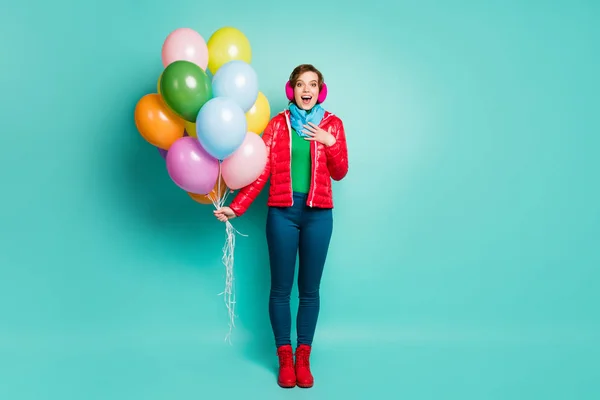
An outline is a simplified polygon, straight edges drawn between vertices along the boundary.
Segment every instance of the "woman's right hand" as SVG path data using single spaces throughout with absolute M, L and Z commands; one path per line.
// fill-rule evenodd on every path
M 228 220 L 236 218 L 236 215 L 233 210 L 229 207 L 225 206 L 218 209 L 214 211 L 214 214 L 219 221 L 224 222 L 228 221 Z

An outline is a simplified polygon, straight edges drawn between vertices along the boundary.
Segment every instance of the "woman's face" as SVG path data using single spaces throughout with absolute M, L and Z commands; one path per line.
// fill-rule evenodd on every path
M 294 88 L 294 95 L 296 104 L 301 108 L 305 110 L 310 110 L 316 104 L 319 93 L 319 86 L 317 74 L 311 71 L 308 71 L 299 76 Z

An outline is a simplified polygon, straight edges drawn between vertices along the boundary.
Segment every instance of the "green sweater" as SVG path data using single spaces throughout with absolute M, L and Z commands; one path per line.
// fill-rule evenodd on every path
M 293 191 L 307 194 L 310 188 L 311 178 L 311 159 L 310 148 L 311 142 L 299 136 L 295 130 L 292 130 L 292 140 L 291 145 L 292 149 L 291 160 L 291 173 L 292 187 Z

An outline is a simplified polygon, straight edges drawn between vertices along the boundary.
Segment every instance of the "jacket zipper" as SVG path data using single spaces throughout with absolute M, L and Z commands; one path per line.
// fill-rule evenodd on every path
M 316 141 L 314 141 L 310 144 L 312 144 L 313 152 L 314 153 L 313 157 L 313 161 L 311 169 L 312 179 L 312 183 L 310 191 L 309 207 L 313 207 L 314 201 L 314 193 L 316 185 L 316 172 L 317 158 L 318 146 Z
M 290 155 L 289 159 L 290 181 L 290 191 L 291 203 L 292 207 L 294 205 L 293 194 L 293 185 L 291 179 L 292 179 L 291 174 L 292 149 L 292 130 L 287 111 L 283 114 L 285 115 L 286 123 L 288 128 L 289 140 L 289 149 Z

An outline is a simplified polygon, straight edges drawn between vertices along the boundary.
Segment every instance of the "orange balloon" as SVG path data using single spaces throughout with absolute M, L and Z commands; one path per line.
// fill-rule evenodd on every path
M 162 100 L 160 95 L 156 93 L 144 95 L 139 101 L 136 106 L 134 115 L 136 127 L 143 138 L 151 144 L 167 151 L 173 143 L 184 135 L 185 124 L 184 120 L 171 111 Z
M 213 199 L 216 203 L 224 196 L 228 189 L 225 182 L 222 177 L 219 183 L 219 179 L 210 193 L 206 195 L 200 194 L 196 194 L 188 192 L 188 195 L 195 201 L 201 204 L 213 204 Z M 220 183 L 220 196 L 216 195 L 219 193 L 219 185 Z

